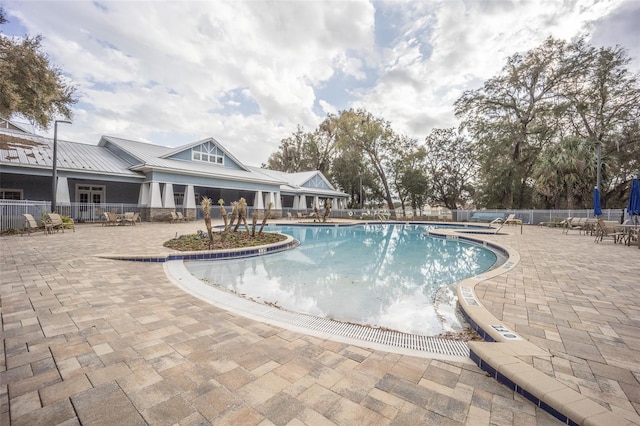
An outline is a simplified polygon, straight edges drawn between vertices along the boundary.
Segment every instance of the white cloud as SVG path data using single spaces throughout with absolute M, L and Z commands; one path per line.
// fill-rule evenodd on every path
M 620 5 L 619 1 L 592 1 L 556 2 L 487 0 L 477 1 L 450 0 L 441 3 L 434 9 L 432 3 L 423 4 L 420 11 L 411 3 L 407 4 L 406 22 L 402 23 L 405 34 L 384 54 L 380 82 L 358 100 L 358 104 L 391 121 L 396 129 L 424 140 L 432 127 L 449 127 L 457 125 L 453 112 L 453 104 L 463 91 L 479 87 L 483 81 L 499 73 L 507 58 L 517 52 L 524 52 L 539 45 L 550 36 L 566 39 L 589 33 L 598 19 L 605 17 Z M 431 52 L 428 57 L 423 56 L 424 51 Z
M 607 25 L 607 19 L 623 8 L 638 13 L 640 4 L 634 1 L 573 1 L 567 2 L 522 0 L 369 2 L 365 1 L 277 1 L 155 2 L 23 1 L 9 0 L 5 5 L 10 20 L 18 19 L 30 34 L 43 33 L 46 53 L 79 86 L 80 102 L 76 108 L 73 126 L 64 127 L 62 138 L 95 143 L 103 133 L 175 146 L 213 135 L 242 161 L 253 166 L 263 162 L 298 125 L 310 131 L 329 113 L 338 112 L 331 103 L 364 108 L 390 121 L 395 129 L 422 140 L 432 128 L 456 125 L 451 106 L 464 90 L 474 88 L 499 71 L 508 55 L 538 46 L 549 35 L 567 39 L 586 32 L 597 33 L 602 40 L 628 42 L 639 39 L 637 26 L 626 26 L 624 35 Z

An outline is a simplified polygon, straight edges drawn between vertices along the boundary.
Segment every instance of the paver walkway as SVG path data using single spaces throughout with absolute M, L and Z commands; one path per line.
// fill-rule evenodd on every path
M 0 362 L 0 425 L 69 424 L 183 424 L 311 425 L 334 424 L 441 424 L 552 425 L 560 422 L 492 379 L 473 364 L 413 357 L 323 340 L 249 320 L 214 307 L 187 294 L 168 282 L 161 264 L 125 262 L 93 257 L 97 253 L 156 254 L 171 251 L 160 246 L 165 239 L 204 228 L 201 224 L 146 224 L 134 227 L 101 227 L 97 225 L 78 225 L 75 233 L 0 237 L 0 297 L 2 358 Z M 525 228 L 524 233 L 486 237 L 518 249 L 523 259 L 513 271 L 476 286 L 479 298 L 493 314 L 525 338 L 554 354 L 551 362 L 529 360 L 537 367 L 629 419 L 635 419 L 640 408 L 640 250 L 605 242 L 595 245 L 591 237 L 561 234 L 559 229 Z

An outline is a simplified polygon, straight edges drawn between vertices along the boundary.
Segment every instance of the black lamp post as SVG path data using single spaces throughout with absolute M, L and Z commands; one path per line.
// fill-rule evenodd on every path
M 54 128 L 53 151 L 53 160 L 52 183 L 52 194 L 51 211 L 53 214 L 56 210 L 57 182 L 57 127 L 58 123 L 64 123 L 71 124 L 71 121 L 65 120 L 54 120 Z

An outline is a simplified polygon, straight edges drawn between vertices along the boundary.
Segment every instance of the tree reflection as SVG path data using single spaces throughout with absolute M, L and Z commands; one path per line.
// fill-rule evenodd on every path
M 196 277 L 259 302 L 273 304 L 286 309 L 346 321 L 391 328 L 407 332 L 431 335 L 446 331 L 446 326 L 439 321 L 433 307 L 438 289 L 489 269 L 496 261 L 495 254 L 485 248 L 460 241 L 434 238 L 425 235 L 426 226 L 369 224 L 351 227 L 283 227 L 278 229 L 302 242 L 300 246 L 290 251 L 250 258 L 219 261 L 188 262 L 187 267 Z M 455 303 L 455 299 L 444 297 L 438 303 Z

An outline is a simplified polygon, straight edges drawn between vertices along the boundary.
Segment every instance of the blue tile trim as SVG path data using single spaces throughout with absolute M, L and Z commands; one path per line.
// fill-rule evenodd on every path
M 482 337 L 484 341 L 489 342 L 495 342 L 495 339 L 488 333 L 477 324 L 468 314 L 458 302 L 458 304 L 465 320 L 469 323 L 470 327 L 478 333 Z
M 296 247 L 299 245 L 295 242 L 288 242 L 286 243 L 268 247 L 266 249 L 253 249 L 230 252 L 213 252 L 189 254 L 171 254 L 164 257 L 128 257 L 124 256 L 114 258 L 118 260 L 149 263 L 162 263 L 173 260 L 209 260 L 246 257 L 257 256 L 269 253 L 282 251 Z
M 559 420 L 566 424 L 567 422 L 568 424 L 568 417 L 559 412 L 555 409 L 544 402 L 540 401 L 539 407 L 541 408 L 549 413 Z
M 500 383 L 506 386 L 512 390 L 513 391 L 517 390 L 517 385 L 508 378 L 499 372 L 497 372 L 496 375 L 496 380 Z
M 516 384 L 498 371 L 485 361 L 483 360 L 470 348 L 470 358 L 478 367 L 503 385 L 514 391 L 529 401 L 547 412 L 562 422 L 566 424 L 578 426 L 578 424 L 543 401 L 520 386 Z

